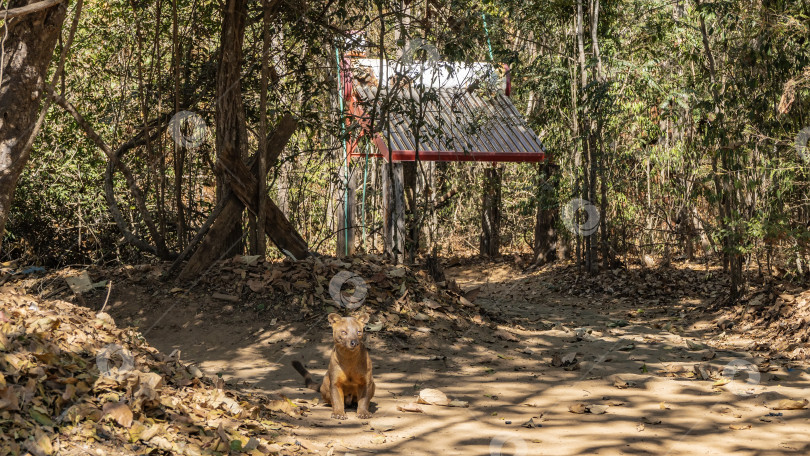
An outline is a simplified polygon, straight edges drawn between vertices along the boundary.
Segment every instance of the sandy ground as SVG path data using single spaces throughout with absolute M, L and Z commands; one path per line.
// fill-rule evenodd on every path
M 360 421 L 350 408 L 348 421 L 332 420 L 329 408 L 318 403 L 318 394 L 303 388 L 303 382 L 289 364 L 294 358 L 304 361 L 318 377 L 323 374 L 329 356 L 331 335 L 325 317 L 315 324 L 279 324 L 265 315 L 234 306 L 213 318 L 198 302 L 180 302 L 168 311 L 149 297 L 126 292 L 112 299 L 108 309 L 120 326 L 139 326 L 150 344 L 167 353 L 179 348 L 185 361 L 196 361 L 206 374 L 220 373 L 231 385 L 260 392 L 283 394 L 311 411 L 299 419 L 290 419 L 305 446 L 318 454 L 345 455 L 381 454 L 390 455 L 757 455 L 810 454 L 810 410 L 772 410 L 778 400 L 810 398 L 810 372 L 807 365 L 758 359 L 744 349 L 752 343 L 743 337 L 725 339 L 711 322 L 689 321 L 684 331 L 676 334 L 659 328 L 664 320 L 684 317 L 678 307 L 645 312 L 644 303 L 615 303 L 567 296 L 539 275 L 525 276 L 506 265 L 488 264 L 447 270 L 499 323 L 488 326 L 473 325 L 466 332 L 436 327 L 429 333 L 413 331 L 405 338 L 383 333 L 370 333 L 366 340 L 373 360 L 377 391 L 372 403 L 373 419 Z M 413 401 L 421 388 L 439 388 L 452 399 L 470 402 L 468 408 L 422 405 L 424 413 L 400 412 L 397 407 Z M 714 386 L 722 371 L 730 378 L 736 365 L 738 373 L 728 385 Z M 599 413 L 574 413 L 569 410 L 583 405 Z M 578 362 L 572 371 L 559 364 L 572 358 Z M 695 365 L 700 365 L 710 378 L 696 378 Z

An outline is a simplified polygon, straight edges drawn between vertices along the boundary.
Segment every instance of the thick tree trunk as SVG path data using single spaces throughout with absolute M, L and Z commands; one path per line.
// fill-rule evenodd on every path
M 30 142 L 39 115 L 40 103 L 46 82 L 47 70 L 52 59 L 55 44 L 60 35 L 66 14 L 66 1 L 44 9 L 8 18 L 0 32 L 0 37 L 7 35 L 4 44 L 4 54 L 0 63 L 0 247 L 6 222 L 10 212 L 17 183 L 30 155 Z M 9 0 L 9 10 L 34 5 L 39 2 L 29 0 Z
M 229 161 L 241 161 L 246 154 L 248 142 L 247 138 L 245 114 L 241 91 L 241 66 L 243 58 L 242 48 L 244 39 L 247 10 L 247 0 L 227 0 L 224 6 L 220 46 L 220 57 L 216 87 L 216 146 L 218 162 Z M 242 230 L 241 216 L 233 219 L 229 233 L 224 241 L 228 245 L 241 244 Z M 218 197 L 222 198 L 226 193 L 222 174 L 218 174 Z
M 222 240 L 227 238 L 233 219 L 239 219 L 246 205 L 235 194 L 230 193 L 222 211 L 215 219 L 209 231 L 179 276 L 179 280 L 189 280 L 200 274 L 213 262 L 223 257 L 234 253 L 231 249 L 234 243 L 228 244 Z M 307 255 L 307 245 L 277 207 L 268 197 L 265 202 L 266 223 L 265 230 L 273 242 L 285 253 L 292 253 L 293 258 L 300 259 Z M 273 166 L 297 127 L 297 121 L 289 114 L 281 119 L 271 137 L 266 142 L 265 159 L 268 170 Z M 241 182 L 248 185 L 246 192 L 255 191 L 258 185 L 254 177 L 259 172 L 258 155 L 248 164 L 251 177 Z M 226 170 L 238 171 L 232 166 Z M 189 248 L 195 247 L 193 240 Z M 254 206 L 253 211 L 257 212 L 258 207 Z M 183 252 L 181 258 L 186 256 L 187 252 Z
M 277 247 L 286 255 L 295 259 L 304 259 L 309 253 L 307 244 L 294 227 L 285 217 L 273 201 L 267 198 L 264 203 L 264 210 L 266 214 L 266 220 L 264 228 L 267 234 Z M 248 168 L 241 160 L 232 162 L 222 160 L 228 176 L 226 180 L 230 188 L 248 210 L 255 216 L 260 211 L 259 204 L 258 190 L 259 184 L 254 171 Z

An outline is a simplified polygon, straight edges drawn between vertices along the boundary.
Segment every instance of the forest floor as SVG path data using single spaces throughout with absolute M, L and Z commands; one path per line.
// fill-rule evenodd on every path
M 795 336 L 807 330 L 807 292 L 795 287 L 770 284 L 733 309 L 718 306 L 726 284 L 716 269 L 700 265 L 681 265 L 663 270 L 606 273 L 594 278 L 577 279 L 572 265 L 560 265 L 529 272 L 505 262 L 454 261 L 444 272 L 461 299 L 447 301 L 457 294 L 415 285 L 427 275 L 410 271 L 398 287 L 402 273 L 355 263 L 338 265 L 359 270 L 371 287 L 363 308 L 373 313 L 366 343 L 371 353 L 377 387 L 370 420 L 358 420 L 352 408 L 346 421 L 333 420 L 317 393 L 307 390 L 289 362 L 302 359 L 319 378 L 326 369 L 332 339 L 323 308 L 311 298 L 289 301 L 261 293 L 261 276 L 233 265 L 224 267 L 194 293 L 159 282 L 149 268 L 138 270 L 142 278 L 114 286 L 109 300 L 103 287 L 87 296 L 85 306 L 96 312 L 104 305 L 119 327 L 135 327 L 150 345 L 167 354 L 179 349 L 183 360 L 195 363 L 206 375 L 219 374 L 228 386 L 244 394 L 284 395 L 296 405 L 292 414 L 279 416 L 301 451 L 329 455 L 682 455 L 773 455 L 810 453 L 810 369 L 804 359 L 806 344 Z M 407 411 L 424 388 L 439 389 L 462 407 L 419 404 L 421 412 Z M 324 295 L 323 285 L 300 278 L 283 292 L 295 296 L 297 288 L 315 288 Z M 788 308 L 798 322 L 784 318 L 792 332 L 771 322 Z M 393 291 L 395 303 L 375 294 L 375 285 Z M 221 290 L 222 282 L 243 284 Z M 39 281 L 40 293 L 52 286 Z M 251 292 L 257 293 L 249 299 L 234 299 Z

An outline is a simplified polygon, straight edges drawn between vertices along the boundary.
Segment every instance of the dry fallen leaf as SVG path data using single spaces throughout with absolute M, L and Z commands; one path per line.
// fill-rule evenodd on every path
M 40 428 L 36 428 L 34 432 L 34 438 L 27 441 L 25 447 L 35 456 L 47 456 L 53 454 L 54 450 L 49 436 Z
M 703 344 L 696 342 L 694 342 L 689 339 L 685 339 L 686 344 L 689 350 L 695 351 L 702 350 L 706 349 L 706 348 Z
M 448 403 L 449 408 L 450 407 L 460 407 L 464 408 L 469 407 L 469 401 L 453 400 Z
M 694 372 L 696 378 L 702 380 L 710 380 L 712 377 L 708 366 L 704 364 L 695 364 L 693 368 Z
M 534 422 L 534 417 L 527 420 L 529 421 L 524 422 L 521 426 L 527 428 L 533 428 L 542 427 L 542 424 Z
M 132 426 L 133 418 L 133 414 L 128 405 L 122 402 L 109 402 L 103 405 L 103 409 L 104 415 L 109 417 L 123 427 L 128 428 Z
M 263 291 L 264 287 L 264 285 L 262 281 L 258 280 L 248 280 L 246 283 L 248 287 L 251 291 L 255 293 L 259 293 Z
M 583 403 L 577 403 L 570 405 L 568 409 L 572 413 L 579 414 L 583 414 L 586 412 L 587 408 L 585 404 Z
M 405 277 L 407 271 L 403 268 L 395 268 L 395 269 L 388 270 L 387 275 L 392 278 L 400 278 Z
M 428 388 L 420 391 L 419 396 L 417 402 L 421 404 L 425 404 L 442 406 L 446 406 L 450 404 L 450 399 L 441 391 L 437 389 L 432 389 Z
M 370 332 L 379 332 L 384 327 L 384 323 L 381 321 L 379 321 L 375 323 L 371 323 L 367 324 L 365 329 Z
M 68 285 L 72 291 L 76 294 L 80 294 L 85 293 L 93 289 L 93 285 L 88 273 L 85 269 L 84 271 L 75 276 L 71 277 L 66 277 L 65 280 Z
M 786 399 L 782 399 L 771 407 L 774 410 L 796 410 L 803 409 L 809 404 L 807 399 L 796 400 Z
M 734 430 L 744 430 L 751 429 L 753 425 L 747 424 L 731 424 L 730 426 L 729 424 L 729 429 Z
M 614 385 L 616 388 L 623 389 L 628 388 L 629 386 L 628 382 L 625 381 L 621 379 L 617 379 L 614 381 Z
M 385 443 L 386 441 L 386 436 L 382 434 L 377 434 L 372 437 L 371 442 L 372 443 L 376 445 L 381 445 Z
M 576 358 L 577 354 L 576 352 L 570 352 L 564 355 L 555 352 L 552 356 L 551 366 L 556 367 L 562 367 L 566 370 L 576 370 L 579 366 L 579 362 Z
M 592 413 L 593 414 L 603 414 L 607 412 L 608 406 L 606 405 L 591 405 L 587 407 L 588 412 Z
M 400 411 L 410 412 L 423 413 L 423 411 L 421 407 L 418 403 L 414 402 L 411 402 L 401 406 L 397 406 L 397 409 Z

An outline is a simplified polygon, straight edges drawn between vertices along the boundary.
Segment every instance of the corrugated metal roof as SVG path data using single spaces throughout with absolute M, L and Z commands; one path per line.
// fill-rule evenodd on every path
M 383 155 L 388 154 L 389 143 L 392 160 L 413 160 L 418 149 L 419 160 L 465 161 L 541 161 L 545 159 L 544 148 L 538 137 L 528 126 L 509 98 L 499 91 L 486 92 L 455 87 L 433 89 L 406 87 L 396 89 L 382 88 L 377 102 L 375 125 L 382 125 L 383 139 L 375 141 Z M 358 99 L 358 104 L 369 123 L 373 105 L 378 90 L 377 86 L 355 82 L 354 89 Z
M 435 88 L 468 87 L 477 81 L 485 81 L 492 85 L 501 85 L 505 87 L 504 75 L 490 63 L 482 62 L 473 62 L 469 63 L 459 62 L 419 61 L 404 62 L 400 60 L 384 60 L 359 58 L 352 61 L 352 68 L 358 73 L 366 73 L 367 77 L 375 81 L 375 85 L 386 87 L 390 85 L 397 85 L 400 80 L 409 80 L 411 84 Z

